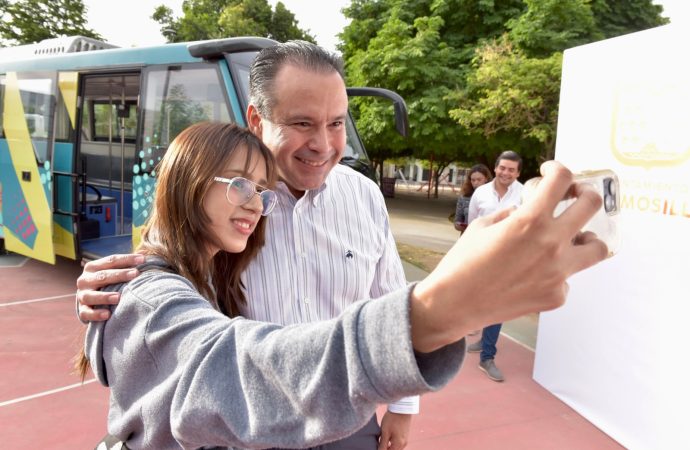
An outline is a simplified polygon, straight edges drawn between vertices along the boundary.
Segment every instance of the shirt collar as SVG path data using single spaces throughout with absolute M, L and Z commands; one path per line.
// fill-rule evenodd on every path
M 507 188 L 506 194 L 513 192 L 516 187 L 516 186 L 520 184 L 516 178 Z M 498 195 L 498 191 L 496 189 L 496 179 L 493 179 L 491 183 L 491 187 L 494 192 Z
M 290 190 L 285 182 L 281 181 L 277 182 L 275 190 L 282 196 L 286 196 L 294 205 L 301 200 L 305 202 L 310 202 L 314 207 L 318 206 L 320 199 L 322 193 L 326 190 L 328 184 L 328 180 L 332 175 L 332 171 L 328 176 L 326 180 L 319 188 L 305 191 L 303 197 L 299 199 L 296 198 Z

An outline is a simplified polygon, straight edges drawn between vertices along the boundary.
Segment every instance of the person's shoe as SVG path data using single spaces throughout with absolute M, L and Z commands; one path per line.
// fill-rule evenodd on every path
M 489 360 L 480 361 L 479 368 L 486 373 L 489 378 L 494 381 L 500 382 L 504 381 L 504 377 L 502 373 L 496 366 L 493 359 L 487 359 Z
M 482 344 L 481 340 L 471 344 L 467 347 L 467 352 L 472 353 L 478 353 L 482 351 Z

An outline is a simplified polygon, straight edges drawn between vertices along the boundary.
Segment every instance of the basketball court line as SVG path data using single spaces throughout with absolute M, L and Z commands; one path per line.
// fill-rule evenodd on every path
M 20 268 L 24 266 L 29 259 L 25 256 L 14 254 L 7 254 L 5 255 L 0 255 L 0 269 L 7 268 Z
M 0 402 L 0 407 L 3 407 L 38 398 L 65 391 L 87 385 L 97 381 L 95 378 L 86 381 L 59 388 L 41 392 L 34 394 L 10 400 L 2 402 Z
M 76 295 L 76 291 L 71 293 L 60 295 L 40 298 L 27 300 L 18 301 L 7 303 L 0 303 L 0 307 L 13 306 L 17 305 L 33 303 L 49 301 L 67 297 L 72 297 Z
M 532 352 L 533 353 L 535 353 L 535 349 L 528 345 L 513 337 L 508 334 L 501 332 L 500 335 L 512 341 L 522 347 Z

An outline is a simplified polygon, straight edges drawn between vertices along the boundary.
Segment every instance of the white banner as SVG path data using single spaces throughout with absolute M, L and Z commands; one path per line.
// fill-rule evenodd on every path
M 690 433 L 686 428 L 690 414 L 690 364 L 688 358 L 690 307 L 690 118 L 690 59 L 687 52 L 690 33 L 670 25 L 568 50 L 564 57 L 556 158 L 573 170 L 609 168 L 617 172 L 621 182 L 621 247 L 617 256 L 571 279 L 567 306 L 540 316 L 534 374 L 534 379 L 628 449 L 690 448 Z

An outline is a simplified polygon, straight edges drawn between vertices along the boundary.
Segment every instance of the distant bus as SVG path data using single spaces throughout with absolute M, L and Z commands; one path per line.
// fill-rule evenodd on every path
M 234 122 L 244 126 L 247 105 L 249 67 L 259 50 L 277 43 L 266 38 L 246 37 L 122 49 L 89 38 L 75 37 L 0 50 L 0 245 L 11 251 L 54 264 L 56 256 L 91 259 L 115 253 L 130 252 L 137 244 L 151 207 L 156 181 L 156 166 L 177 134 L 189 125 L 201 121 Z M 361 171 L 370 167 L 368 157 L 350 117 L 346 125 L 348 140 L 343 162 Z M 407 112 L 402 98 L 390 91 L 373 88 L 348 88 L 349 95 L 373 95 L 387 98 L 394 102 L 397 129 L 404 134 L 407 127 Z

